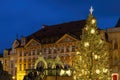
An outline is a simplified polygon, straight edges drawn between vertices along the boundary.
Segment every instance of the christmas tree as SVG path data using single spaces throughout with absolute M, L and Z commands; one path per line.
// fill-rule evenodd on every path
M 81 39 L 78 46 L 78 51 L 76 53 L 75 58 L 73 62 L 74 71 L 73 74 L 73 79 L 76 80 L 111 80 L 110 75 L 111 77 L 109 66 L 109 49 L 107 43 L 103 37 L 101 36 L 100 31 L 100 29 L 99 31 L 96 24 L 96 20 L 95 18 L 92 14 L 93 10 L 93 8 L 91 7 L 89 16 L 88 17 L 86 21 L 86 25 L 85 26 L 82 30 L 82 35 L 80 37 Z

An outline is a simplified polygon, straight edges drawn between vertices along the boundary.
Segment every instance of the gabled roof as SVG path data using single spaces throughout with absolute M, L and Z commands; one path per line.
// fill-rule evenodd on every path
M 56 41 L 65 34 L 66 34 L 66 33 L 71 35 L 75 37 L 75 38 L 79 38 L 80 36 L 81 33 L 82 35 L 82 29 L 85 25 L 86 24 L 86 20 L 82 20 L 78 21 L 75 21 L 61 24 L 49 26 L 43 26 L 45 27 L 32 34 L 26 37 L 27 41 L 31 40 L 29 39 L 35 39 L 33 38 L 40 40 L 40 43 L 43 44 L 50 43 L 54 43 Z
M 115 27 L 120 27 L 120 18 L 119 18 L 117 23 Z

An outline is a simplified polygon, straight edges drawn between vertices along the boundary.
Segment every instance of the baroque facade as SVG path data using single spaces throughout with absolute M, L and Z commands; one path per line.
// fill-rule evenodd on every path
M 81 21 L 76 21 L 50 26 L 43 25 L 41 29 L 38 31 L 28 36 L 24 37 L 23 37 L 20 39 L 15 39 L 12 45 L 11 49 L 5 49 L 4 52 L 3 56 L 0 60 L 3 62 L 4 70 L 8 71 L 8 72 L 14 76 L 12 77 L 18 80 L 23 80 L 23 78 L 26 73 L 26 69 L 33 69 L 35 64 L 35 62 L 39 57 L 41 54 L 41 52 L 45 59 L 56 58 L 54 57 L 59 56 L 64 64 L 65 65 L 70 64 L 68 65 L 72 65 L 72 60 L 75 53 L 77 49 L 78 42 L 80 41 L 80 36 L 82 32 L 81 32 L 83 27 L 85 26 L 86 20 L 79 20 Z M 119 73 L 120 75 L 119 67 L 120 69 L 120 58 L 119 54 L 120 50 L 120 36 L 119 38 L 120 32 L 120 26 L 118 23 L 115 28 L 109 28 L 105 31 L 103 30 L 99 30 L 103 38 L 111 44 L 109 45 L 111 49 L 110 58 L 111 67 L 114 73 Z M 120 23 L 120 20 L 117 22 Z

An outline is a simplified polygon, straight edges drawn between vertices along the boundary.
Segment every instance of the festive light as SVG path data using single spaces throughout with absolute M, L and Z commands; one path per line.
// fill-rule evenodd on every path
M 71 76 L 71 71 L 69 70 L 67 70 L 66 73 L 68 76 Z
M 12 79 L 14 80 L 15 78 L 15 76 L 12 76 Z
M 95 60 L 99 59 L 98 58 L 98 56 L 96 55 L 94 55 Z
M 60 72 L 60 76 L 64 75 L 65 71 L 62 69 Z
M 80 54 L 79 50 L 78 52 L 77 50 L 76 54 Z
M 108 69 L 103 68 L 103 72 L 106 73 L 108 72 Z
M 94 19 L 92 19 L 92 24 L 95 24 L 96 22 L 96 20 Z
M 99 74 L 100 72 L 99 68 L 98 70 L 97 68 L 96 73 Z
M 89 45 L 89 42 L 85 42 L 84 45 L 86 47 L 90 46 Z
M 91 34 L 94 34 L 95 32 L 95 30 L 93 29 L 91 29 Z

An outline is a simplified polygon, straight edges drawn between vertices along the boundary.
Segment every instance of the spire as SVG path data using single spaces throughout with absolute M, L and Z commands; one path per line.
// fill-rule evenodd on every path
M 120 27 L 120 18 L 119 18 L 117 23 L 115 27 Z
M 92 14 L 94 10 L 92 6 L 91 6 L 90 10 L 89 10 L 91 14 Z

